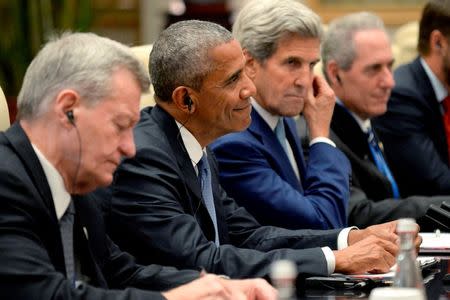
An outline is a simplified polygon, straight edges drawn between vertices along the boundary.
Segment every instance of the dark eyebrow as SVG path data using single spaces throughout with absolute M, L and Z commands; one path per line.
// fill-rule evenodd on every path
M 376 63 L 369 65 L 364 69 L 368 70 L 381 68 L 381 67 L 386 64 L 383 63 Z M 386 63 L 389 67 L 392 67 L 394 63 L 394 59 L 390 60 L 390 61 Z
M 223 86 L 229 85 L 230 84 L 234 82 L 236 78 L 238 78 L 241 74 L 243 71 L 243 69 L 240 69 L 238 70 L 232 74 L 223 82 Z

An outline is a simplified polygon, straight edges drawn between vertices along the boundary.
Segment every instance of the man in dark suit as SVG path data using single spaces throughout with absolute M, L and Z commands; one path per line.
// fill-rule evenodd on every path
M 374 124 L 384 144 L 387 157 L 401 192 L 404 196 L 417 194 L 426 195 L 450 195 L 449 141 L 445 138 L 450 136 L 450 126 L 447 132 L 443 121 L 445 108 L 450 89 L 450 0 L 432 0 L 427 3 L 423 10 L 419 28 L 419 38 L 418 45 L 419 57 L 407 64 L 399 67 L 394 73 L 396 84 L 390 98 L 386 114 L 374 120 Z
M 328 82 L 336 94 L 337 100 L 331 124 L 332 138 L 349 159 L 352 166 L 352 184 L 355 189 L 361 189 L 360 193 L 354 190 L 350 199 L 350 211 L 349 218 L 350 224 L 356 224 L 360 226 L 369 222 L 377 222 L 406 217 L 422 218 L 431 203 L 438 204 L 450 197 L 410 197 L 400 201 L 402 190 L 398 188 L 396 181 L 390 170 L 390 165 L 384 156 L 383 148 L 371 126 L 371 118 L 381 115 L 385 112 L 390 93 L 394 85 L 392 73 L 393 56 L 390 41 L 381 18 L 371 13 L 362 12 L 346 15 L 331 22 L 323 40 L 322 46 L 323 70 Z M 367 198 L 361 197 L 364 192 Z
M 334 104 L 334 94 L 323 79 L 313 75 L 313 67 L 320 59 L 320 39 L 322 35 L 322 26 L 319 16 L 302 4 L 288 2 L 270 6 L 248 6 L 240 12 L 233 27 L 233 35 L 241 42 L 246 58 L 246 71 L 256 86 L 257 92 L 252 101 L 253 109 L 251 114 L 252 122 L 247 130 L 223 136 L 213 143 L 211 147 L 218 159 L 221 183 L 229 195 L 248 210 L 261 224 L 296 229 L 308 228 L 317 229 L 341 228 L 347 226 L 347 212 L 349 193 L 350 163 L 329 138 L 329 126 Z M 304 160 L 293 117 L 298 115 L 303 112 L 310 129 L 312 140 L 310 144 L 308 165 Z M 285 133 L 279 138 L 280 125 Z M 312 86 L 314 91 L 310 92 Z
M 0 183 L 1 202 L 0 209 L 0 292 L 2 299 L 206 299 L 213 295 L 227 299 L 246 299 L 244 293 L 253 293 L 248 299 L 275 299 L 273 289 L 262 281 L 227 281 L 211 274 L 188 284 L 162 293 L 143 290 L 163 291 L 198 278 L 200 274 L 195 271 L 179 271 L 174 268 L 154 265 L 144 267 L 136 264 L 133 257 L 123 252 L 108 238 L 99 205 L 87 193 L 99 186 L 108 185 L 112 180 L 112 175 L 122 156 L 131 157 L 135 152 L 132 129 L 139 117 L 139 103 L 141 91 L 149 89 L 148 75 L 127 47 L 111 40 L 91 34 L 80 33 L 65 35 L 48 43 L 39 53 L 27 70 L 18 100 L 19 120 L 5 132 L 0 133 Z
M 397 248 L 395 244 L 395 222 L 374 227 L 365 230 L 295 231 L 274 227 L 263 227 L 244 209 L 225 193 L 219 183 L 217 166 L 213 155 L 205 146 L 224 134 L 245 129 L 250 123 L 250 97 L 255 94 L 255 87 L 244 71 L 244 59 L 240 45 L 225 28 L 213 23 L 192 20 L 174 24 L 164 30 L 153 46 L 150 56 L 150 72 L 155 92 L 157 106 L 141 111 L 141 120 L 134 130 L 137 149 L 135 159 L 125 159 L 117 170 L 113 183 L 109 190 L 112 194 L 111 228 L 115 241 L 136 255 L 140 261 L 148 262 L 155 258 L 148 254 L 154 252 L 158 261 L 180 267 L 204 267 L 207 271 L 224 274 L 232 277 L 267 276 L 272 262 L 279 259 L 289 259 L 296 263 L 300 272 L 324 275 L 334 271 L 346 273 L 388 270 L 393 263 Z

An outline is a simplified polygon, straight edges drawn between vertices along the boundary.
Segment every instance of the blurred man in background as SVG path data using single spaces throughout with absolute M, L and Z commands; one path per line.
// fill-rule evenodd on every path
M 374 120 L 374 124 L 384 144 L 386 154 L 400 191 L 403 196 L 414 195 L 450 195 L 450 168 L 449 164 L 450 142 L 450 0 L 431 0 L 424 7 L 419 26 L 418 57 L 410 63 L 402 66 L 395 70 L 394 75 L 396 84 L 392 91 L 386 114 Z
M 392 220 L 404 217 L 418 218 L 422 228 L 433 229 L 429 227 L 425 220 L 421 219 L 425 214 L 430 204 L 439 204 L 450 197 L 429 197 L 419 196 L 402 199 L 400 190 L 390 169 L 390 165 L 384 155 L 382 144 L 378 141 L 376 132 L 372 128 L 371 119 L 385 113 L 389 97 L 394 84 L 392 72 L 392 66 L 394 61 L 390 41 L 382 20 L 376 15 L 365 12 L 360 12 L 347 15 L 334 20 L 330 23 L 322 44 L 322 53 L 324 72 L 326 78 L 336 95 L 336 104 L 331 124 L 332 138 L 349 159 L 352 166 L 352 192 L 350 200 L 349 223 L 359 226 Z

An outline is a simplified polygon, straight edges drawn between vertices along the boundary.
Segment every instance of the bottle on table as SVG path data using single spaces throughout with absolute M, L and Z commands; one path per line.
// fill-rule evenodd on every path
M 278 291 L 278 299 L 283 300 L 291 299 L 295 299 L 296 293 L 296 289 L 297 267 L 295 263 L 289 260 L 278 260 L 271 265 L 271 269 L 270 273 L 271 281 L 273 285 Z
M 418 289 L 425 300 L 425 292 L 420 268 L 417 261 L 417 256 L 414 242 L 415 240 L 415 235 L 416 223 L 414 219 L 408 218 L 398 220 L 397 228 L 396 230 L 400 240 L 399 251 L 396 261 L 396 265 L 395 274 L 393 282 L 393 287 L 401 288 Z

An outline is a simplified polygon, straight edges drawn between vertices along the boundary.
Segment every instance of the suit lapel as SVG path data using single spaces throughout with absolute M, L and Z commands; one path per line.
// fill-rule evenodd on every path
M 287 138 L 291 147 L 293 151 L 294 156 L 298 166 L 301 180 L 302 184 L 305 180 L 304 174 L 306 174 L 306 168 L 301 143 L 298 135 L 296 129 L 295 121 L 291 118 L 285 118 L 285 125 Z
M 106 288 L 108 286 L 101 270 L 105 259 L 110 257 L 107 249 L 106 230 L 103 220 L 97 217 L 102 214 L 94 209 L 95 201 L 87 196 L 72 196 L 72 200 L 74 201 L 75 209 L 74 239 L 75 251 L 82 267 L 81 271 L 83 275 L 87 275 L 90 279 L 93 285 Z
M 197 175 L 195 171 L 190 158 L 185 147 L 182 139 L 177 125 L 174 119 L 170 115 L 157 105 L 151 109 L 152 116 L 160 127 L 161 131 L 165 134 L 168 141 L 173 151 L 183 176 L 187 183 L 188 188 L 194 193 L 196 197 L 201 198 L 201 190 Z
M 59 222 L 57 218 L 52 196 L 48 182 L 39 160 L 27 136 L 18 122 L 16 122 L 5 132 L 5 136 L 22 162 L 26 171 L 34 185 L 41 199 L 30 199 L 30 201 L 39 201 L 38 205 L 42 205 L 42 212 L 48 216 L 48 223 L 42 223 L 41 225 L 48 234 L 44 236 L 44 243 L 48 245 L 48 253 L 57 271 L 66 274 L 62 242 L 59 227 Z
M 342 142 L 350 148 L 360 159 L 369 160 L 373 162 L 373 158 L 371 157 L 366 135 L 361 129 L 357 122 L 343 106 L 337 103 L 335 106 L 331 124 L 331 128 L 332 128 Z
M 427 119 L 428 124 L 425 124 L 430 127 L 430 133 L 433 137 L 433 140 L 436 144 L 436 148 L 440 154 L 442 160 L 448 163 L 448 151 L 447 142 L 445 138 L 446 134 L 444 123 L 437 120 L 442 120 L 441 108 L 431 83 L 421 63 L 419 57 L 410 64 L 410 66 L 414 78 L 414 82 L 418 85 L 417 91 L 421 93 L 426 102 L 424 109 L 429 109 L 431 114 L 430 118 Z
M 177 125 L 172 116 L 171 116 L 160 107 L 157 105 L 151 109 L 151 113 L 156 122 L 160 127 L 161 132 L 165 134 L 172 150 L 181 173 L 180 176 L 186 183 L 186 188 L 192 192 L 194 196 L 190 199 L 182 200 L 186 202 L 189 201 L 191 212 L 195 217 L 199 223 L 205 235 L 209 240 L 214 241 L 215 237 L 214 225 L 202 198 L 200 182 L 192 164 L 191 160 L 185 147 Z M 219 208 L 222 206 L 217 203 L 221 199 L 217 197 L 216 190 L 213 184 L 213 190 L 214 200 L 216 207 L 216 212 L 219 232 L 223 232 L 223 225 L 225 222 L 221 213 L 218 213 Z M 219 236 L 220 243 L 223 243 L 223 236 Z M 212 169 L 211 157 L 210 156 L 209 160 Z M 215 177 L 211 182 L 214 184 Z M 212 155 L 210 152 L 208 154 Z
M 423 97 L 427 102 L 429 108 L 431 109 L 433 116 L 432 120 L 441 119 L 442 117 L 440 106 L 430 80 L 427 75 L 418 57 L 411 65 L 413 75 L 416 79 L 415 81 L 418 85 L 418 91 L 422 93 Z M 440 132 L 439 131 L 440 136 L 445 136 L 445 129 L 442 122 L 435 122 L 436 126 Z
M 51 214 L 53 221 L 58 222 L 51 192 L 44 172 L 37 156 L 32 147 L 31 143 L 19 123 L 15 122 L 5 133 L 5 135 L 20 158 L 38 191 L 44 201 L 44 205 L 48 208 L 48 212 Z
M 288 157 L 283 148 L 280 144 L 275 134 L 268 125 L 257 112 L 253 109 L 251 113 L 252 121 L 248 130 L 255 138 L 261 142 L 261 143 L 274 158 L 275 163 L 282 174 L 279 175 L 302 192 L 303 190 L 292 167 Z M 296 159 L 301 157 L 302 164 L 297 163 L 299 171 L 303 173 L 301 178 L 303 179 L 304 169 L 303 156 L 300 152 L 300 148 L 297 142 L 296 148 L 292 147 Z M 288 124 L 286 133 L 289 140 L 289 135 L 293 136 L 291 124 Z
M 369 148 L 366 135 L 361 129 L 359 125 L 352 115 L 340 104 L 336 104 L 333 115 L 331 125 L 332 132 L 329 134 L 340 150 L 348 157 L 352 165 L 353 179 L 353 184 L 364 189 L 368 196 L 375 199 L 392 197 L 392 188 L 390 182 L 386 176 L 377 168 Z M 374 186 L 378 186 L 376 195 L 372 190 Z
M 427 75 L 424 68 L 420 62 L 420 59 L 416 59 L 411 65 L 412 72 L 414 77 L 416 77 L 416 81 L 418 85 L 418 89 L 422 94 L 427 101 L 430 107 L 435 115 L 441 117 L 440 106 L 430 80 Z

